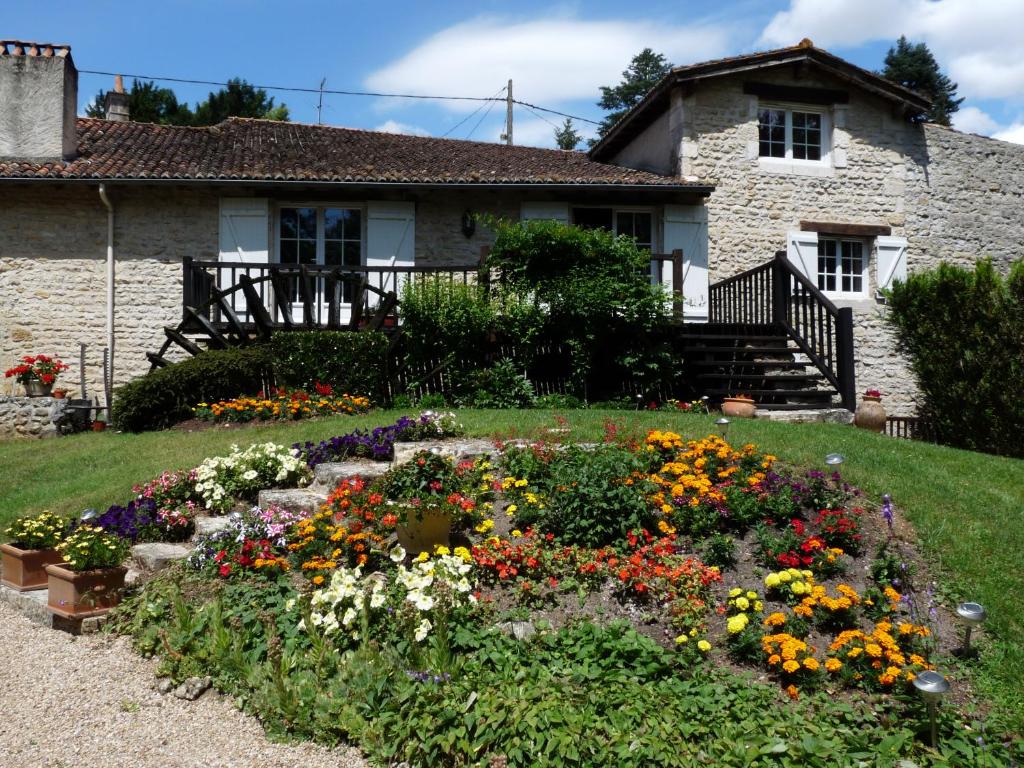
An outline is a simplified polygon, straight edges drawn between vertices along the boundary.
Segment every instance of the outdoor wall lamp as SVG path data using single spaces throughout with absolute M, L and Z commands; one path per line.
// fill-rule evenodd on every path
M 467 238 L 472 237 L 475 232 L 476 226 L 476 216 L 467 209 L 462 215 L 461 220 L 461 230 L 463 235 Z

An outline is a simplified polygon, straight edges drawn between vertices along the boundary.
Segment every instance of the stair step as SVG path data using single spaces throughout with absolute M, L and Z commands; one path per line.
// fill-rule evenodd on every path
M 773 411 L 778 412 L 793 411 L 797 412 L 802 411 L 833 411 L 837 412 L 842 411 L 846 414 L 851 413 L 828 403 L 815 404 L 801 403 L 759 403 L 757 407 L 759 411 Z M 810 421 L 814 419 L 803 419 L 806 421 Z M 843 423 L 845 423 L 845 416 L 843 416 Z M 837 417 L 836 421 L 841 421 Z
M 756 335 L 749 335 L 735 336 L 722 334 L 704 333 L 684 333 L 676 336 L 676 338 L 688 341 L 735 341 L 739 343 L 760 342 L 770 342 L 785 343 L 789 338 L 784 334 Z
M 711 397 L 727 397 L 742 393 L 754 397 L 756 400 L 758 396 L 783 397 L 812 397 L 816 399 L 823 398 L 831 398 L 837 394 L 835 390 L 797 389 L 749 389 L 733 388 L 731 389 L 713 389 L 707 390 L 703 393 Z
M 704 346 L 688 347 L 684 348 L 683 353 L 684 357 L 692 354 L 721 353 L 760 354 L 792 354 L 800 351 L 795 347 L 775 345 L 770 346 Z
M 706 360 L 696 360 L 685 363 L 688 368 L 723 368 L 738 369 L 761 368 L 771 368 L 787 370 L 803 370 L 809 367 L 813 367 L 811 363 L 788 360 L 742 360 L 738 361 Z
M 824 378 L 820 373 L 794 374 L 737 374 L 729 372 L 723 373 L 698 373 L 695 378 L 706 380 L 726 379 L 731 380 L 777 382 L 820 381 Z

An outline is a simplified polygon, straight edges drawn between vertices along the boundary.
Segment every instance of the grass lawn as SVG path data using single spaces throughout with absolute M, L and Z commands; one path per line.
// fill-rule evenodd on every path
M 726 438 L 733 443 L 753 442 L 788 463 L 822 468 L 827 452 L 844 453 L 843 477 L 864 490 L 873 503 L 884 493 L 891 493 L 897 507 L 917 528 L 924 552 L 942 575 L 948 599 L 967 598 L 984 603 L 991 617 L 982 641 L 985 647 L 976 680 L 979 690 L 991 699 L 1014 730 L 1024 733 L 1024 644 L 1019 636 L 1024 625 L 1024 569 L 1019 561 L 1024 548 L 1024 461 L 1015 460 L 890 438 L 839 425 L 791 425 L 735 419 Z M 204 458 L 225 452 L 232 443 L 248 444 L 259 441 L 291 442 L 320 439 L 364 427 L 393 422 L 401 412 L 377 411 L 367 415 L 256 427 L 245 430 L 215 429 L 194 433 L 172 431 L 134 435 L 87 433 L 54 440 L 0 442 L 0 527 L 18 515 L 45 509 L 68 514 L 130 500 L 132 485 L 152 478 L 163 470 L 194 466 Z M 651 428 L 672 429 L 692 438 L 715 430 L 710 417 L 656 412 L 565 412 L 574 440 L 599 440 L 608 419 L 621 423 L 625 430 L 641 432 Z M 555 424 L 551 411 L 461 411 L 460 418 L 471 435 L 524 435 Z

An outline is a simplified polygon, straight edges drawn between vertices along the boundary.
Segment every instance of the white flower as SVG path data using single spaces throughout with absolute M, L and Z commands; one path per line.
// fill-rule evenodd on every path
M 375 590 L 370 597 L 370 608 L 378 608 L 382 606 L 385 602 L 385 595 L 380 591 Z
M 243 479 L 250 481 L 255 480 L 258 476 L 258 471 L 251 469 L 242 474 Z
M 390 554 L 390 558 L 393 562 L 398 563 L 403 562 L 406 556 L 406 552 L 402 546 L 398 544 L 391 550 Z
M 414 637 L 417 642 L 421 642 L 428 634 L 432 628 L 431 624 L 427 619 L 423 619 L 416 628 Z
M 433 597 L 422 592 L 410 592 L 407 598 L 419 611 L 428 611 L 434 606 L 435 602 Z
M 342 617 L 341 622 L 343 626 L 347 627 L 354 621 L 357 616 L 357 613 L 355 609 L 350 607 L 345 612 Z

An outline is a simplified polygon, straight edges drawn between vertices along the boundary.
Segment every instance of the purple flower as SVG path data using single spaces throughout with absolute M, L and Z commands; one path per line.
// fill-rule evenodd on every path
M 891 534 L 893 532 L 893 526 L 894 516 L 891 497 L 888 493 L 883 495 L 882 513 Z

